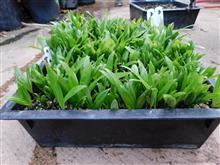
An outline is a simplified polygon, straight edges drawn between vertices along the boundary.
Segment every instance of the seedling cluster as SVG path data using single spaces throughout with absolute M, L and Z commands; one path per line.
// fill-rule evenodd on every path
M 22 73 L 19 69 L 16 69 L 16 76 L 18 89 L 16 95 L 9 99 L 25 107 L 25 109 L 59 109 L 63 110 L 68 109 L 140 109 L 163 108 L 186 108 L 205 105 L 212 107 L 220 107 L 220 76 L 215 74 L 215 68 L 209 67 L 206 68 L 202 67 L 199 61 L 202 55 L 195 52 L 193 42 L 173 30 L 173 25 L 157 27 L 152 26 L 149 21 L 145 21 L 141 19 L 134 21 L 130 21 L 118 18 L 116 19 L 106 19 L 99 20 L 90 15 L 85 16 L 78 13 L 74 14 L 70 12 L 67 20 L 58 22 L 53 25 L 50 40 L 39 39 L 43 49 L 46 45 L 50 48 L 52 59 L 49 65 L 46 61 L 43 69 L 37 64 L 29 66 L 26 73 Z M 217 81 L 213 90 L 211 87 L 209 80 L 217 76 Z

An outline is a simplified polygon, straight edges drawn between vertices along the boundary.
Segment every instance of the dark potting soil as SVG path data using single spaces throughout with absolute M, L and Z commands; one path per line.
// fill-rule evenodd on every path
M 175 9 L 178 7 L 175 5 L 170 3 L 164 4 L 159 3 L 155 3 L 153 4 L 149 4 L 145 6 L 144 5 L 144 9 L 149 10 L 147 9 L 159 7 L 160 6 L 164 8 L 162 9 Z
M 59 105 L 55 100 L 49 101 L 43 102 L 45 103 L 40 103 L 40 102 L 35 100 L 32 105 L 31 107 L 27 107 L 16 104 L 13 108 L 12 110 L 16 111 L 17 110 L 25 110 L 23 111 L 30 110 L 62 110 L 59 106 Z M 202 104 L 197 104 L 192 107 L 187 107 L 184 105 L 183 105 L 177 108 L 190 108 L 201 109 L 199 108 L 204 109 L 208 109 L 212 107 L 210 106 L 212 105 L 208 104 L 200 103 Z M 74 106 L 70 104 L 67 104 L 65 108 L 65 110 L 84 110 L 89 108 L 74 108 Z M 151 109 L 148 107 L 143 108 L 146 110 L 147 110 Z M 163 108 L 163 106 L 156 107 L 159 108 Z M 125 107 L 124 109 L 126 109 Z M 100 110 L 102 110 L 101 108 Z

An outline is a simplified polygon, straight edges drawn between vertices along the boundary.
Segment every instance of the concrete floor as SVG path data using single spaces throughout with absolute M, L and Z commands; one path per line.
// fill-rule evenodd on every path
M 206 142 L 200 149 L 196 150 L 170 149 L 145 149 L 105 148 L 101 149 L 97 148 L 40 148 L 17 121 L 0 121 L 0 165 L 24 165 L 28 164 L 35 165 L 47 164 L 49 165 L 58 164 L 62 165 L 79 164 L 83 165 L 90 164 L 97 164 L 101 165 L 106 164 L 136 164 L 194 164 L 198 165 L 203 164 L 220 164 L 220 127 L 218 127 Z M 6 33 L 6 37 L 0 37 L 0 65 L 0 106 L 4 104 L 8 96 L 15 92 L 13 68 L 15 65 L 24 70 L 28 64 L 38 62 L 41 57 L 38 50 L 28 47 L 34 44 L 38 35 L 48 35 L 49 30 L 47 27 L 35 26 L 30 26 L 19 30 L 8 33 Z M 199 45 L 197 50 L 206 54 L 206 55 L 202 60 L 203 65 L 212 65 L 218 68 L 217 69 L 218 73 L 220 73 L 220 17 L 220 10 L 202 10 L 198 18 L 194 29 L 181 31 L 183 33 L 192 38 L 193 41 Z M 81 7 L 77 10 L 83 11 L 88 10 L 93 12 L 97 17 L 101 17 L 107 8 L 111 17 L 115 17 L 119 16 L 125 18 L 129 18 L 129 9 L 127 5 L 125 7 L 117 8 L 113 8 L 113 2 L 105 2 L 98 0 L 96 5 Z

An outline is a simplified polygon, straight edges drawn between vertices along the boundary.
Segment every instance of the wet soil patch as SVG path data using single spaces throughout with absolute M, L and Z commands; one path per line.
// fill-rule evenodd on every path
M 33 154 L 33 158 L 32 161 L 28 164 L 31 165 L 45 165 L 47 164 L 52 165 L 56 165 L 57 163 L 56 156 L 56 152 L 54 147 L 52 148 L 43 148 L 38 145 L 37 144 L 33 152 L 34 156 Z

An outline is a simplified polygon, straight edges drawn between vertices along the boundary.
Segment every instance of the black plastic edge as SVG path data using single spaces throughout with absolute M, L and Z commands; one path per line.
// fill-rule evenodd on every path
M 220 109 L 196 109 L 192 108 L 180 109 L 142 109 L 130 110 L 126 109 L 114 110 L 76 110 L 23 110 L 11 110 L 16 104 L 10 101 L 8 101 L 3 107 L 0 111 L 0 120 L 46 120 L 50 119 L 61 120 L 65 119 L 96 120 L 145 120 L 178 119 L 220 119 Z
M 153 1 L 155 0 L 144 0 L 146 1 L 142 0 L 138 1 L 133 0 L 129 1 L 129 5 L 134 7 L 143 12 L 147 12 L 148 11 L 138 5 L 134 3 L 141 3 L 145 2 L 146 4 L 152 2 L 156 2 L 158 1 L 159 3 L 159 0 Z M 194 8 L 187 8 L 187 7 L 185 8 L 168 9 L 163 9 L 163 11 L 177 11 L 192 10 L 198 10 L 202 9 L 196 6 L 192 7 Z M 177 2 L 181 4 L 187 5 L 188 6 L 188 4 L 178 1 L 171 1 L 173 2 Z M 168 3 L 169 0 L 167 0 Z

